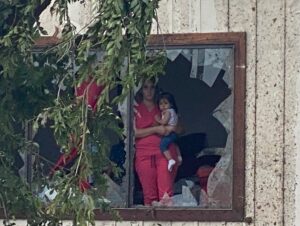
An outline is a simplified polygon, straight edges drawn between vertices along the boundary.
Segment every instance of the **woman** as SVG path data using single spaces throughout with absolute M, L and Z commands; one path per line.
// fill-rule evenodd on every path
M 156 125 L 155 115 L 160 115 L 160 111 L 157 106 L 155 98 L 157 93 L 157 90 L 155 84 L 155 79 L 149 79 L 144 82 L 141 88 L 138 92 L 136 98 L 138 104 L 135 108 L 135 144 L 136 148 L 135 157 L 135 168 L 142 186 L 144 198 L 144 205 L 148 206 L 152 204 L 153 201 L 160 201 L 166 194 L 170 197 L 173 195 L 172 188 L 177 169 L 177 167 L 173 168 L 172 172 L 169 172 L 167 166 L 168 162 L 160 150 L 161 137 L 167 135 L 169 132 L 165 126 L 160 125 Z M 176 150 L 174 145 L 170 145 L 171 156 L 176 157 Z

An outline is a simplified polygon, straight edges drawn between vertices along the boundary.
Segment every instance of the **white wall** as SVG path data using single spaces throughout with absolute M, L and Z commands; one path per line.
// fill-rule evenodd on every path
M 247 32 L 247 86 L 246 111 L 246 216 L 254 219 L 252 225 L 260 226 L 275 225 L 300 226 L 300 106 L 300 44 L 299 32 L 300 22 L 300 0 L 161 0 L 159 14 L 159 33 L 213 32 L 242 31 Z M 192 222 L 97 222 L 97 225 L 122 225 L 148 226 L 157 224 L 175 226 L 183 225 L 206 226 L 238 226 L 247 225 L 243 223 L 228 223 L 222 222 L 216 223 Z M 90 8 L 86 8 L 83 14 L 79 14 L 79 6 L 71 9 L 75 16 L 74 21 L 83 27 L 90 19 Z M 50 20 L 46 13 L 43 20 L 47 29 L 52 33 L 54 20 Z M 156 26 L 153 26 L 153 33 L 157 33 Z

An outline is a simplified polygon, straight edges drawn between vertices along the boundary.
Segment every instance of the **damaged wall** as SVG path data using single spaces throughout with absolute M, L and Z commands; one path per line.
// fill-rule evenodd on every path
M 278 225 L 295 226 L 300 225 L 300 104 L 300 78 L 299 74 L 300 62 L 300 0 L 295 0 L 161 0 L 159 13 L 159 27 L 155 23 L 152 30 L 153 34 L 161 33 L 214 32 L 227 32 L 234 31 L 247 33 L 247 57 L 246 126 L 246 217 L 252 218 L 253 222 L 247 225 Z M 189 225 L 200 226 L 242 226 L 246 223 L 237 223 L 215 222 L 211 223 L 199 222 L 116 222 L 109 221 L 105 222 L 97 222 L 97 225 L 114 226 L 125 226 L 129 225 L 136 226 L 164 225 L 177 226 Z M 86 6 L 82 14 L 78 14 L 79 7 L 74 7 L 71 11 L 74 16 L 73 21 L 80 27 L 89 22 L 90 14 L 90 7 Z M 45 13 L 42 17 L 42 22 L 51 35 L 54 30 L 53 24 L 57 24 L 54 19 L 50 20 L 49 14 Z M 20 220 L 17 225 L 22 225 Z

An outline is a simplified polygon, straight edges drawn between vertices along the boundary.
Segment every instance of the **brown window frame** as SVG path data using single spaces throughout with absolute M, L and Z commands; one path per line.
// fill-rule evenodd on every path
M 234 86 L 233 91 L 234 95 L 233 114 L 233 180 L 232 209 L 218 209 L 182 208 L 178 207 L 174 208 L 143 207 L 135 208 L 115 208 L 119 213 L 123 220 L 162 221 L 214 221 L 237 222 L 241 222 L 245 220 L 245 215 L 244 211 L 245 203 L 245 113 L 246 73 L 246 33 L 242 32 L 230 32 L 226 33 L 197 33 L 171 34 L 151 35 L 147 46 L 152 49 L 156 49 L 172 47 L 194 46 L 196 47 L 202 45 L 224 46 L 225 45 L 232 46 L 234 50 Z M 114 220 L 110 216 L 102 213 L 96 209 L 96 220 Z
M 233 178 L 232 209 L 215 209 L 191 208 L 187 207 L 183 208 L 179 207 L 173 208 L 144 207 L 134 208 L 115 208 L 119 213 L 122 220 L 139 221 L 214 221 L 237 222 L 245 221 L 245 215 L 244 211 L 245 205 L 245 105 L 246 83 L 246 33 L 242 32 L 228 32 L 226 33 L 197 33 L 171 34 L 151 35 L 148 44 L 148 48 L 155 49 L 173 47 L 181 47 L 188 46 L 190 47 L 204 45 L 222 46 L 227 45 L 233 47 L 234 51 L 234 86 L 233 91 L 234 95 L 233 114 Z M 42 38 L 36 43 L 35 47 L 39 49 L 57 43 L 56 39 Z M 111 215 L 103 213 L 99 210 L 95 210 L 95 220 L 115 220 Z M 0 209 L 0 217 L 4 216 L 3 209 Z M 129 135 L 133 137 L 132 131 L 129 131 Z M 21 219 L 24 219 L 24 216 L 16 216 Z M 133 158 L 130 153 L 129 159 Z M 132 172 L 133 166 L 130 167 Z

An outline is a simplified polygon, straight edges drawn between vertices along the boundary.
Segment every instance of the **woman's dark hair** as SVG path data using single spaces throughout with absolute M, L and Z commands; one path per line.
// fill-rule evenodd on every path
M 176 113 L 178 113 L 178 109 L 176 104 L 174 96 L 171 93 L 167 92 L 163 92 L 161 93 L 160 93 L 158 98 L 158 102 L 157 102 L 159 106 L 159 104 L 160 100 L 164 99 L 168 100 L 169 104 L 170 102 L 170 107 L 174 109 Z
M 137 103 L 141 103 L 143 100 L 143 90 L 142 92 L 144 84 L 147 81 L 151 81 L 154 85 L 155 87 L 154 102 L 157 102 L 158 95 L 159 91 L 158 86 L 157 88 L 155 77 L 150 77 L 152 78 L 149 78 L 142 80 L 142 85 L 141 87 L 137 92 L 135 96 L 135 100 Z

